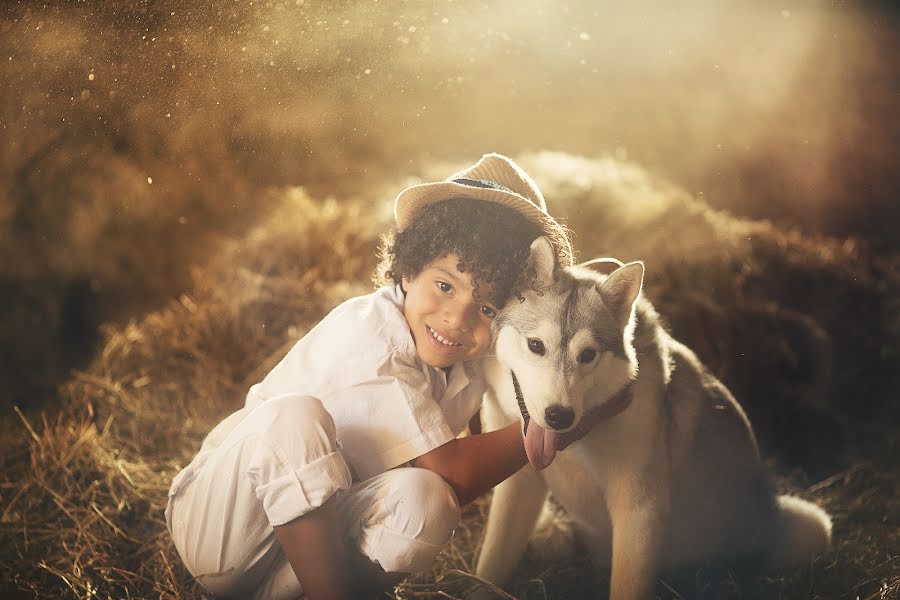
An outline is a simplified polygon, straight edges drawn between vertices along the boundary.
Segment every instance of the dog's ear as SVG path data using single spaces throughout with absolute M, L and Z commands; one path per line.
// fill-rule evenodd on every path
M 548 287 L 552 285 L 554 280 L 554 273 L 556 261 L 555 257 L 555 253 L 549 240 L 546 237 L 542 236 L 535 239 L 531 244 L 530 248 L 529 265 L 533 270 L 536 276 L 536 283 L 541 287 Z
M 644 265 L 640 260 L 626 264 L 617 269 L 602 282 L 596 286 L 605 304 L 613 313 L 620 327 L 624 328 L 631 316 L 634 303 L 641 291 L 644 271 Z
M 589 269 L 601 274 L 608 275 L 625 264 L 617 259 L 609 257 L 605 257 L 603 258 L 597 258 L 579 264 L 578 267 Z

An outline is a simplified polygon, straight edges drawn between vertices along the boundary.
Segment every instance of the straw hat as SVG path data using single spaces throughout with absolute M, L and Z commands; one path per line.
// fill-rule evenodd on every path
M 525 171 L 508 157 L 495 153 L 483 155 L 477 164 L 453 175 L 444 181 L 414 185 L 400 192 L 395 202 L 394 215 L 399 230 L 404 230 L 426 206 L 453 198 L 468 198 L 501 204 L 516 211 L 540 227 L 541 231 L 551 239 L 565 265 L 571 264 L 573 256 L 571 246 L 565 229 L 548 214 L 543 196 L 536 184 Z

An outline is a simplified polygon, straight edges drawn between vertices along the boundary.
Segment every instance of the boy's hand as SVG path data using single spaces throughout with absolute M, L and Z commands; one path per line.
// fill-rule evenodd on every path
M 576 427 L 570 431 L 557 435 L 556 450 L 562 450 L 582 438 L 592 430 L 594 426 L 615 416 L 624 410 L 630 403 L 633 397 L 629 386 L 599 407 L 594 407 L 584 414 Z

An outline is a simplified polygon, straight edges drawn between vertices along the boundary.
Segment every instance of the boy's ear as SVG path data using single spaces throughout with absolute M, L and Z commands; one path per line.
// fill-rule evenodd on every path
M 625 327 L 631 317 L 633 306 L 641 290 L 644 271 L 644 266 L 642 262 L 636 261 L 627 264 L 617 269 L 604 280 L 597 285 L 597 289 L 606 305 L 612 312 L 621 328 Z
M 535 239 L 530 246 L 529 266 L 534 270 L 537 278 L 537 282 L 540 287 L 549 287 L 554 282 L 554 273 L 556 260 L 555 253 L 549 240 L 546 237 L 542 236 Z
M 401 289 L 404 294 L 407 293 L 408 288 L 409 286 L 410 280 L 408 276 L 405 275 L 401 277 Z

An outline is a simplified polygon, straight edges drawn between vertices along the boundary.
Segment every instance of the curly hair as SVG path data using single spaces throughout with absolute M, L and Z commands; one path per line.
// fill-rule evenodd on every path
M 530 244 L 546 230 L 510 208 L 494 203 L 468 198 L 453 198 L 427 206 L 408 227 L 401 231 L 394 228 L 382 237 L 378 252 L 379 264 L 373 279 L 376 285 L 399 284 L 404 277 L 414 278 L 432 261 L 454 253 L 459 257 L 458 270 L 471 275 L 476 300 L 481 302 L 480 285 L 490 289 L 488 301 L 501 308 L 519 289 L 534 283 L 534 273 L 527 273 Z M 550 240 L 561 253 L 559 240 Z

